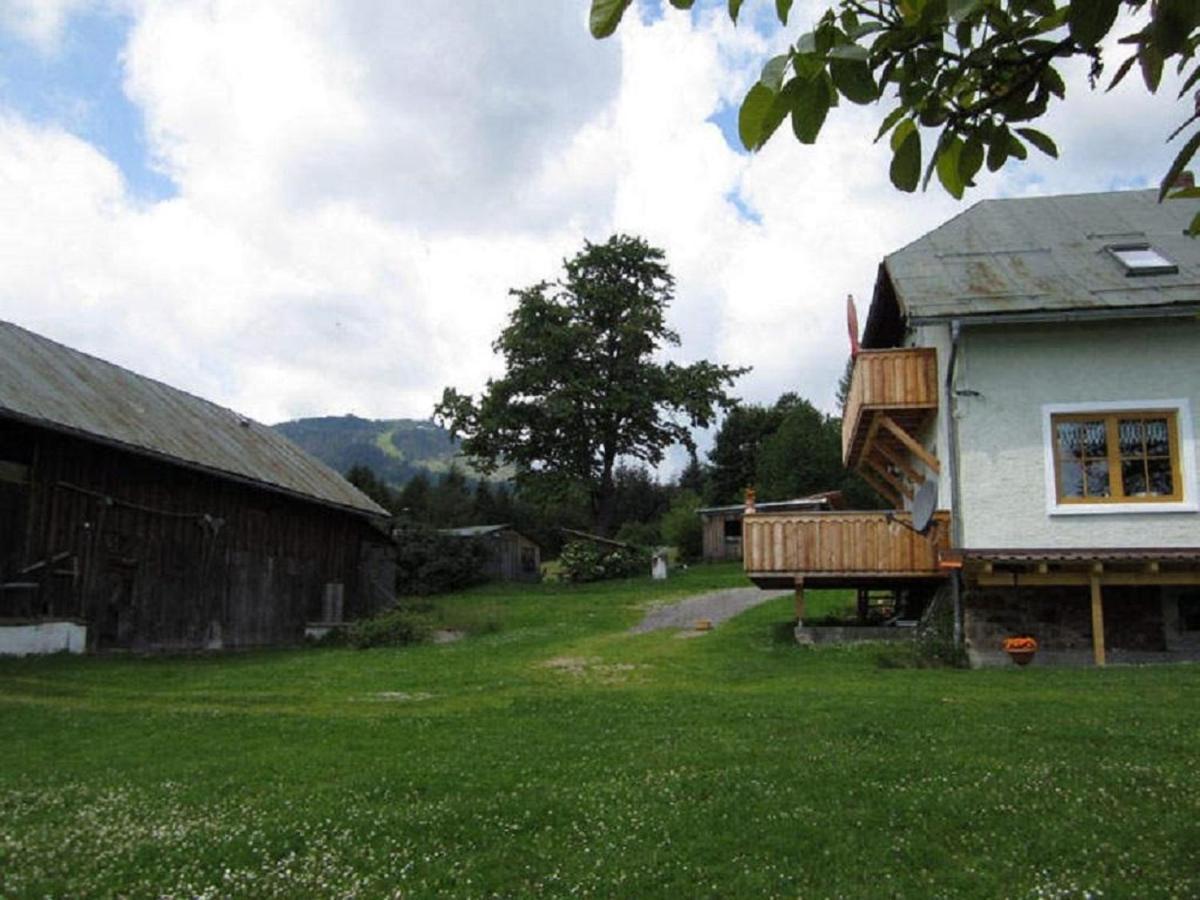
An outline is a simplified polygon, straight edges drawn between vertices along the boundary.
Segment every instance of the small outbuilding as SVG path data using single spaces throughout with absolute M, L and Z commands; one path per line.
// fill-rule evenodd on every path
M 498 524 L 446 529 L 441 532 L 451 536 L 478 539 L 487 548 L 488 554 L 482 573 L 493 580 L 536 582 L 540 580 L 541 550 L 537 543 L 507 524 Z
M 351 619 L 378 611 L 394 597 L 395 547 L 386 530 L 387 513 L 336 473 L 273 430 L 235 412 L 9 324 L 0 322 L 0 625 L 2 652 L 34 652 L 49 648 L 144 651 L 210 649 L 294 644 L 303 641 L 307 622 Z
M 742 560 L 743 556 L 742 520 L 746 510 L 745 504 L 701 508 L 696 512 L 701 516 L 703 532 L 703 558 L 706 562 Z M 780 513 L 793 512 L 806 512 L 845 508 L 841 491 L 830 491 L 790 500 L 756 503 L 756 510 Z

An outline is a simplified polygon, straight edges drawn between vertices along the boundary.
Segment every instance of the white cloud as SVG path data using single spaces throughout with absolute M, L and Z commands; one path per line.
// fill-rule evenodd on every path
M 59 45 L 66 25 L 71 16 L 89 6 L 97 5 L 97 0 L 0 0 L 0 28 L 9 30 L 44 53 L 53 53 Z
M 1180 117 L 1169 86 L 1150 100 L 1133 77 L 1113 95 L 1092 94 L 1076 71 L 1068 100 L 1039 126 L 1059 140 L 1062 161 L 1038 159 L 998 176 L 986 175 L 964 204 L 933 187 L 928 194 L 900 195 L 887 182 L 888 150 L 869 141 L 888 106 L 834 109 L 817 146 L 801 147 L 784 130 L 754 158 L 735 152 L 709 117 L 740 98 L 772 43 L 744 25 L 735 30 L 718 8 L 694 19 L 673 11 L 649 26 L 630 16 L 612 41 L 593 42 L 583 26 L 587 3 L 523 0 L 519 16 L 508 3 L 458 2 L 245 4 L 218 0 L 145 0 L 129 7 L 134 23 L 123 57 L 127 93 L 144 113 L 154 160 L 177 182 L 178 196 L 152 204 L 132 200 L 117 169 L 93 146 L 55 126 L 36 126 L 0 110 L 0 316 L 264 419 L 350 411 L 369 416 L 427 416 L 444 384 L 476 391 L 498 366 L 489 349 L 511 306 L 507 290 L 557 276 L 561 258 L 619 228 L 665 248 L 678 287 L 671 318 L 685 340 L 679 356 L 755 366 L 736 392 L 764 403 L 791 389 L 830 409 L 846 353 L 844 299 L 853 292 L 865 317 L 879 259 L 982 197 L 1154 183 L 1174 152 L 1161 141 Z M 2 5 L 0 22 L 49 44 L 59 39 L 75 3 Z M 756 223 L 741 216 L 732 195 L 758 214 Z M 800 22 L 816 17 L 812 2 L 797 13 Z

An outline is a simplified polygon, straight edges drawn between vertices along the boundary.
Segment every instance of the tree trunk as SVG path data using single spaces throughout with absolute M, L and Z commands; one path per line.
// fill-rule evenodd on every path
M 612 529 L 613 505 L 615 497 L 615 488 L 613 474 L 616 455 L 605 448 L 603 458 L 603 465 L 600 482 L 594 496 L 595 530 L 598 535 L 608 538 Z

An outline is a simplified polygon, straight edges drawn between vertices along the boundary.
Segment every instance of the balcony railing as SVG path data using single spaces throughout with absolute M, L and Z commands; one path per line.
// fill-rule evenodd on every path
M 939 551 L 950 548 L 949 514 L 943 510 L 935 513 L 933 526 L 924 534 L 913 532 L 909 513 L 876 511 L 864 512 L 831 512 L 747 514 L 743 520 L 744 568 L 750 578 L 761 586 L 789 586 L 799 577 L 814 585 L 849 586 L 938 578 L 944 574 L 939 567 Z
M 902 348 L 883 350 L 863 350 L 857 355 L 843 418 L 843 460 L 848 468 L 857 468 L 869 453 L 871 440 L 880 425 L 878 419 L 882 416 L 909 435 L 916 433 L 933 417 L 938 405 L 937 368 L 936 351 L 931 348 Z

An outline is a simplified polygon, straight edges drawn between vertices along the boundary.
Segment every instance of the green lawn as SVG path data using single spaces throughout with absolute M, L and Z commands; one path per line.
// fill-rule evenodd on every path
M 960 897 L 1197 896 L 1200 882 L 1200 667 L 971 671 L 880 668 L 875 647 L 802 649 L 779 640 L 791 601 L 775 600 L 696 638 L 625 633 L 652 601 L 742 582 L 735 567 L 699 567 L 664 585 L 643 581 L 583 587 L 490 587 L 441 601 L 446 620 L 500 621 L 500 630 L 451 644 L 392 650 L 327 649 L 172 659 L 66 658 L 3 661 L 0 676 L 0 896 L 433 896 L 859 896 Z M 846 598 L 809 596 L 815 615 Z

